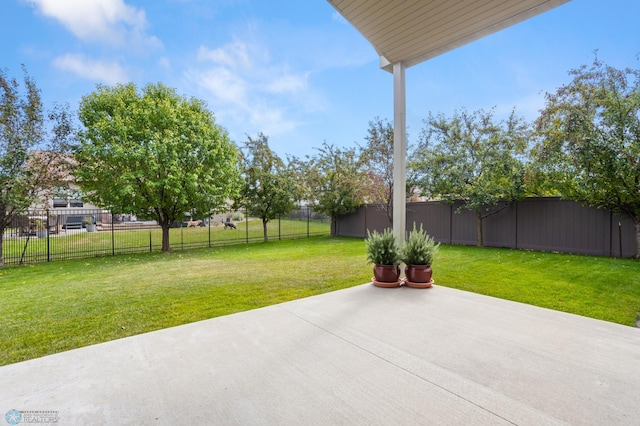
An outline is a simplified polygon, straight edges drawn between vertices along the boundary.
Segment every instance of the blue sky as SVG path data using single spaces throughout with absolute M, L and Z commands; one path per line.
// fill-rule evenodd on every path
M 139 86 L 158 81 L 176 89 L 179 94 L 204 99 L 237 144 L 261 131 L 269 136 L 270 146 L 280 155 L 305 156 L 325 142 L 343 147 L 364 143 L 369 121 L 376 117 L 392 121 L 392 75 L 379 69 L 379 59 L 373 47 L 323 0 L 2 0 L 0 35 L 0 67 L 8 69 L 9 75 L 21 78 L 20 64 L 24 64 L 41 89 L 46 106 L 67 101 L 75 110 L 81 97 L 93 91 L 98 83 L 110 85 L 132 81 Z M 544 93 L 570 81 L 567 71 L 592 62 L 596 48 L 601 59 L 611 66 L 640 68 L 640 28 L 637 24 L 640 2 L 633 0 L 575 0 L 544 14 L 406 70 L 408 140 L 415 143 L 429 111 L 449 115 L 457 108 L 478 109 L 495 107 L 497 116 L 507 115 L 511 108 L 532 121 L 544 104 Z

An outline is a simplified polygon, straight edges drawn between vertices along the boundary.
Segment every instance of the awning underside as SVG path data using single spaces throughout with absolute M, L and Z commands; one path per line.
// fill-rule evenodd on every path
M 328 0 L 374 47 L 381 56 L 381 66 L 390 72 L 392 64 L 402 62 L 409 67 L 520 22 L 570 1 L 568 0 L 406 0 Z

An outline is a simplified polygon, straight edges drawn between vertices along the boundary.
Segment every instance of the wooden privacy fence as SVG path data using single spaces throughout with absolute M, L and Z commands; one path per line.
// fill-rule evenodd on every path
M 486 218 L 483 223 L 483 234 L 485 246 L 573 253 L 617 257 L 633 257 L 636 252 L 635 228 L 632 220 L 626 216 L 613 214 L 606 210 L 583 206 L 575 202 L 554 197 L 535 197 L 507 205 L 503 210 Z M 407 229 L 410 230 L 415 222 L 418 227 L 423 224 L 424 229 L 438 241 L 446 244 L 469 245 L 477 245 L 475 213 L 466 210 L 456 213 L 460 203 L 451 205 L 441 202 L 407 202 Z M 387 227 L 391 227 L 385 211 L 378 205 L 365 205 L 354 213 L 340 218 L 337 225 L 337 235 L 356 237 L 366 237 L 367 230 L 382 230 Z

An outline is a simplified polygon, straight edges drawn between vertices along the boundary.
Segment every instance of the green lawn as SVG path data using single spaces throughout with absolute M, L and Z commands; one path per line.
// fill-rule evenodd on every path
M 6 264 L 32 263 L 63 259 L 80 258 L 125 253 L 161 251 L 162 234 L 160 229 L 140 229 L 118 230 L 113 233 L 107 224 L 101 231 L 90 233 L 83 230 L 53 235 L 48 238 L 23 237 L 19 238 L 4 237 L 3 258 Z M 250 217 L 250 221 L 236 223 L 237 229 L 226 229 L 220 224 L 210 227 L 174 228 L 170 229 L 170 243 L 173 250 L 197 247 L 207 247 L 258 241 L 263 241 L 263 229 L 261 220 Z M 268 236 L 270 240 L 298 238 L 316 235 L 329 235 L 330 231 L 329 221 L 281 219 L 268 222 Z
M 170 254 L 148 253 L 54 262 L 0 270 L 0 298 L 3 308 L 0 312 L 0 365 L 16 362 L 87 345 L 335 290 L 368 282 L 372 275 L 371 266 L 365 263 L 365 243 L 360 239 L 318 237 L 309 239 L 281 241 L 174 252 Z M 640 309 L 640 261 L 473 247 L 442 246 L 433 268 L 436 286 L 443 285 L 593 317 L 633 326 Z
M 435 267 L 436 282 L 445 286 L 595 318 L 631 326 L 635 326 L 640 310 L 640 261 L 629 259 L 621 259 L 565 254 L 524 251 L 519 250 L 457 246 L 441 246 L 441 252 Z

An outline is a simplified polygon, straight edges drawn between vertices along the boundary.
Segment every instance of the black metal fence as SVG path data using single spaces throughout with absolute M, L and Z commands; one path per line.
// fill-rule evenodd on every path
M 485 218 L 483 225 L 483 238 L 486 246 L 563 252 L 615 257 L 634 257 L 636 250 L 635 227 L 633 221 L 627 216 L 616 215 L 606 210 L 583 206 L 575 202 L 554 197 L 534 197 L 508 205 L 500 212 Z M 406 224 L 409 230 L 414 222 L 419 226 L 423 224 L 424 229 L 438 241 L 446 244 L 475 245 L 477 240 L 476 218 L 474 213 L 467 210 L 456 213 L 459 204 L 451 205 L 439 202 L 416 202 L 407 204 Z M 366 237 L 366 230 L 380 230 L 391 226 L 383 209 L 376 205 L 367 205 L 352 214 L 340 218 L 337 231 L 339 235 L 355 237 Z
M 114 214 L 106 210 L 72 209 L 57 210 L 31 210 L 24 215 L 15 218 L 10 227 L 6 229 L 3 238 L 3 260 L 5 265 L 44 262 L 67 259 L 117 255 L 127 253 L 160 251 L 162 246 L 162 231 L 156 222 L 135 220 L 131 215 Z M 242 210 L 203 219 L 185 217 L 183 221 L 175 223 L 170 230 L 170 250 L 180 250 L 264 241 L 263 222 L 259 219 L 247 217 Z M 267 235 L 269 240 L 292 239 L 330 234 L 330 219 L 315 213 L 311 208 L 303 207 L 275 220 L 267 222 Z

